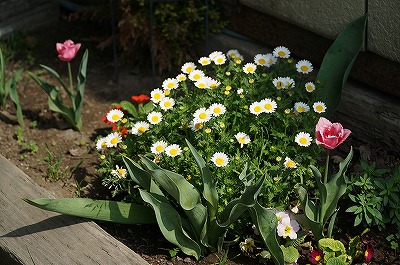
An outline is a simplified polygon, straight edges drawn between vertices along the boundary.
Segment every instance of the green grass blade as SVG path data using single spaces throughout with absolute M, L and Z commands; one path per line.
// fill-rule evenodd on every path
M 356 57 L 363 45 L 364 44 L 367 15 L 364 15 L 351 23 L 340 33 L 325 55 L 316 79 L 320 81 L 322 86 L 321 90 L 317 91 L 317 98 L 325 103 L 327 107 L 327 110 L 324 116 L 331 117 L 340 104 L 342 89 L 343 88 Z
M 57 199 L 41 198 L 32 200 L 25 198 L 21 198 L 26 202 L 41 209 L 55 212 L 63 214 L 104 221 L 126 224 L 142 224 L 155 223 L 156 221 L 153 210 L 149 207 L 142 205 L 136 205 L 129 203 L 105 200 L 97 200 L 85 198 L 61 198 Z

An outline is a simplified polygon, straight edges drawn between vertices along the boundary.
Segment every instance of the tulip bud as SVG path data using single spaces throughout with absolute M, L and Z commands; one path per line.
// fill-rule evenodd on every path
M 59 55 L 58 54 L 59 59 L 65 62 L 69 62 L 74 59 L 81 45 L 80 43 L 74 44 L 75 43 L 71 40 L 67 40 L 63 43 L 57 43 L 56 45 L 56 49 Z

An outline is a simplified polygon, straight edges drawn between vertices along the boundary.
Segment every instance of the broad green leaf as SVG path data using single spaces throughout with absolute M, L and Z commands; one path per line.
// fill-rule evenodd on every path
M 255 177 L 254 173 L 250 171 L 248 163 L 246 162 L 245 166 L 240 175 L 239 174 L 239 179 L 243 182 L 245 186 L 247 186 L 251 185 L 251 184 L 255 178 Z
M 365 30 L 367 18 L 367 14 L 366 14 L 349 24 L 338 36 L 326 53 L 324 57 L 316 79 L 321 82 L 322 88 L 318 91 L 316 91 L 318 100 L 322 101 L 326 104 L 327 108 L 325 115 L 326 117 L 330 117 L 338 107 L 341 99 L 342 88 L 343 88 L 356 57 L 364 43 L 365 35 Z
M 23 69 L 20 69 L 11 76 L 10 83 L 6 86 L 10 88 L 9 89 L 10 97 L 13 102 L 16 109 L 16 113 L 18 122 L 21 127 L 25 126 L 24 125 L 23 115 L 21 106 L 20 104 L 16 86 L 17 80 L 20 76 L 22 73 Z
M 140 166 L 131 159 L 127 157 L 123 156 L 122 158 L 124 162 L 130 177 L 131 177 L 134 182 L 139 185 L 144 189 L 149 192 L 158 194 L 163 196 L 163 194 L 159 187 L 156 184 L 151 178 L 151 174 L 139 167 Z
M 72 95 L 71 92 L 65 84 L 61 78 L 61 76 L 53 69 L 47 66 L 40 64 L 40 66 L 55 77 L 61 85 L 67 94 L 70 99 Z
M 124 100 L 119 103 L 119 104 L 121 107 L 135 118 L 139 115 L 138 114 L 136 108 L 131 102 Z
M 192 146 L 188 140 L 186 140 L 186 142 L 195 159 L 198 166 L 199 166 L 203 182 L 203 196 L 206 200 L 208 203 L 208 207 L 210 219 L 212 221 L 215 217 L 218 210 L 218 194 L 213 181 L 212 180 L 212 173 L 210 169 L 206 166 L 206 162 L 204 160 L 198 153 L 196 149 Z
M 202 253 L 202 248 L 196 241 L 191 238 L 183 228 L 181 217 L 177 211 L 167 202 L 166 202 L 164 197 L 156 194 L 152 194 L 143 190 L 139 190 L 141 196 L 144 201 L 150 204 L 153 208 L 156 216 L 157 222 L 162 233 L 167 240 L 180 248 L 185 254 L 193 256 L 198 260 Z
M 346 265 L 346 262 L 345 262 L 341 259 L 338 257 L 334 257 L 329 259 L 328 259 L 326 263 L 326 265 Z
M 259 231 L 270 253 L 275 264 L 281 265 L 285 264 L 283 252 L 279 245 L 276 230 L 278 222 L 276 215 L 273 211 L 262 206 L 257 202 L 250 210 L 251 215 L 252 219 Z
M 1 105 L 0 105 L 2 108 L 5 104 L 8 92 L 6 89 L 5 70 L 5 64 L 3 54 L 1 48 L 0 50 L 0 101 Z
M 88 54 L 88 50 L 86 50 L 82 58 L 78 73 L 77 80 L 76 93 L 74 103 L 75 103 L 74 110 L 76 113 L 76 117 L 81 117 L 81 114 L 84 96 L 85 89 L 86 75 L 87 68 Z
M 298 251 L 295 247 L 291 246 L 286 247 L 282 245 L 281 244 L 282 253 L 283 251 L 284 260 L 286 263 L 291 264 L 295 262 L 300 256 L 300 255 Z
M 142 205 L 136 205 L 129 203 L 105 200 L 97 200 L 85 198 L 61 198 L 57 199 L 41 198 L 32 200 L 30 199 L 23 198 L 24 201 L 32 205 L 42 209 L 59 213 L 64 214 L 97 220 L 126 224 L 142 224 L 155 223 L 156 221 L 154 213 L 150 207 Z

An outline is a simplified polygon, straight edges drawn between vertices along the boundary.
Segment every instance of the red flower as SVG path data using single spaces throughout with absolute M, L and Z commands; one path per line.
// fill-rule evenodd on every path
M 373 244 L 367 244 L 367 245 L 366 249 L 364 253 L 364 257 L 366 262 L 370 262 L 374 254 L 374 251 Z
M 138 103 L 139 103 L 150 100 L 150 97 L 144 94 L 141 94 L 137 96 L 134 95 L 131 97 L 133 101 L 137 102 Z
M 315 250 L 310 253 L 309 260 L 312 264 L 316 264 L 320 263 L 320 262 L 323 258 L 323 251 L 321 250 Z
M 74 44 L 75 43 L 71 40 L 67 40 L 63 43 L 56 43 L 56 49 L 59 55 L 58 54 L 59 59 L 65 62 L 69 62 L 74 59 L 77 53 L 81 46 L 81 44 L 80 43 Z
M 332 123 L 328 120 L 325 118 L 321 117 L 318 122 L 316 126 L 316 142 L 318 145 L 322 145 L 324 148 L 329 149 L 333 149 L 337 147 L 339 145 L 350 135 L 351 131 L 347 129 L 343 129 L 342 125 L 339 123 Z

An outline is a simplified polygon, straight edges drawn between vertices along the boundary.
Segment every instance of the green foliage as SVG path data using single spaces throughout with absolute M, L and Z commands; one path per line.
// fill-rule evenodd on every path
M 327 112 L 324 114 L 328 117 L 332 116 L 339 105 L 341 98 L 341 93 L 356 57 L 360 50 L 364 45 L 367 14 L 366 14 L 349 24 L 339 35 L 326 53 L 320 68 L 316 79 L 320 81 L 324 89 L 317 92 L 319 99 L 326 103 L 327 107 Z
M 323 238 L 318 241 L 318 248 L 322 250 L 324 254 L 324 264 L 331 265 L 342 265 L 351 264 L 349 257 L 346 253 L 346 251 L 345 247 L 342 242 L 339 241 L 332 238 Z
M 220 205 L 212 173 L 202 158 L 191 144 L 186 142 L 200 170 L 203 184 L 201 193 L 188 181 L 181 175 L 171 171 L 163 169 L 145 156 L 141 157 L 141 165 L 126 157 L 123 158 L 126 167 L 133 181 L 139 185 L 139 191 L 143 200 L 151 205 L 154 210 L 159 227 L 165 238 L 180 248 L 185 254 L 194 256 L 197 260 L 209 251 L 218 251 L 222 249 L 223 240 L 230 225 L 238 219 L 246 210 L 250 211 L 253 220 L 260 232 L 276 263 L 283 264 L 283 255 L 276 239 L 276 232 L 277 221 L 274 213 L 258 204 L 257 199 L 265 178 L 261 178 L 253 184 L 249 184 L 255 179 L 254 174 L 248 173 L 247 165 L 241 173 L 248 175 L 245 179 L 249 181 L 241 195 L 237 198 L 229 202 L 226 206 Z
M 87 62 L 88 58 L 88 50 L 86 50 L 82 58 L 77 78 L 77 82 L 75 90 L 71 87 L 69 90 L 67 85 L 63 81 L 58 73 L 54 70 L 44 65 L 40 65 L 43 69 L 52 75 L 59 83 L 62 87 L 64 91 L 67 95 L 70 101 L 71 105 L 69 106 L 64 103 L 61 95 L 62 91 L 59 87 L 49 83 L 41 78 L 37 75 L 31 72 L 28 73 L 34 81 L 48 94 L 48 106 L 52 112 L 59 113 L 72 128 L 78 131 L 82 131 L 82 111 L 84 94 L 86 78 Z M 72 80 L 70 80 L 71 85 L 72 84 Z
M 349 203 L 350 205 L 346 211 L 355 214 L 354 225 L 355 226 L 362 224 L 366 227 L 377 226 L 382 229 L 389 223 L 394 224 L 400 228 L 400 201 L 399 197 L 400 191 L 400 167 L 398 167 L 392 172 L 390 172 L 386 169 L 377 168 L 375 162 L 369 165 L 365 162 L 361 161 L 362 174 L 356 174 L 347 179 L 348 187 L 347 195 L 350 200 Z
M 208 10 L 203 0 L 188 0 L 184 1 L 161 1 L 154 3 L 154 48 L 155 60 L 159 71 L 170 70 L 174 67 L 179 66 L 194 55 L 193 48 L 200 41 L 204 40 L 206 35 L 205 28 L 205 17 L 207 9 L 209 20 L 208 29 L 210 34 L 218 32 L 226 23 L 222 22 L 220 16 L 218 9 L 217 1 L 213 0 L 208 1 Z M 141 0 L 120 0 L 119 4 L 121 12 L 118 18 L 119 36 L 119 43 L 126 57 L 132 58 L 135 62 L 148 63 L 150 50 L 150 12 L 148 2 Z
M 68 167 L 63 168 L 62 157 L 62 153 L 63 151 L 61 147 L 59 146 L 58 154 L 55 155 L 49 148 L 47 144 L 45 144 L 46 156 L 43 160 L 47 163 L 47 168 L 46 173 L 48 178 L 53 181 L 57 181 L 57 180 L 66 178 L 68 174 Z
M 400 231 L 399 231 L 395 234 L 391 234 L 386 237 L 386 239 L 390 244 L 390 245 L 393 250 L 397 250 L 399 248 L 400 236 Z
M 328 182 L 322 181 L 322 175 L 316 167 L 311 166 L 318 186 L 318 201 L 313 201 L 303 184 L 297 184 L 295 188 L 297 190 L 306 218 L 306 220 L 314 235 L 317 241 L 325 237 L 324 230 L 328 223 L 327 232 L 327 237 L 331 237 L 334 223 L 338 210 L 339 210 L 337 206 L 339 199 L 345 194 L 347 185 L 345 179 L 345 173 L 353 155 L 353 150 L 352 148 L 344 161 L 340 162 L 338 172 L 332 176 Z M 324 172 L 327 174 L 328 168 L 328 162 Z
M 11 99 L 16 109 L 16 114 L 19 124 L 22 128 L 24 126 L 24 122 L 23 118 L 22 109 L 20 104 L 16 85 L 18 80 L 22 73 L 23 69 L 21 69 L 13 73 L 11 77 L 7 80 L 5 69 L 5 59 L 4 59 L 2 50 L 0 47 L 0 108 L 4 108 L 8 97 Z

